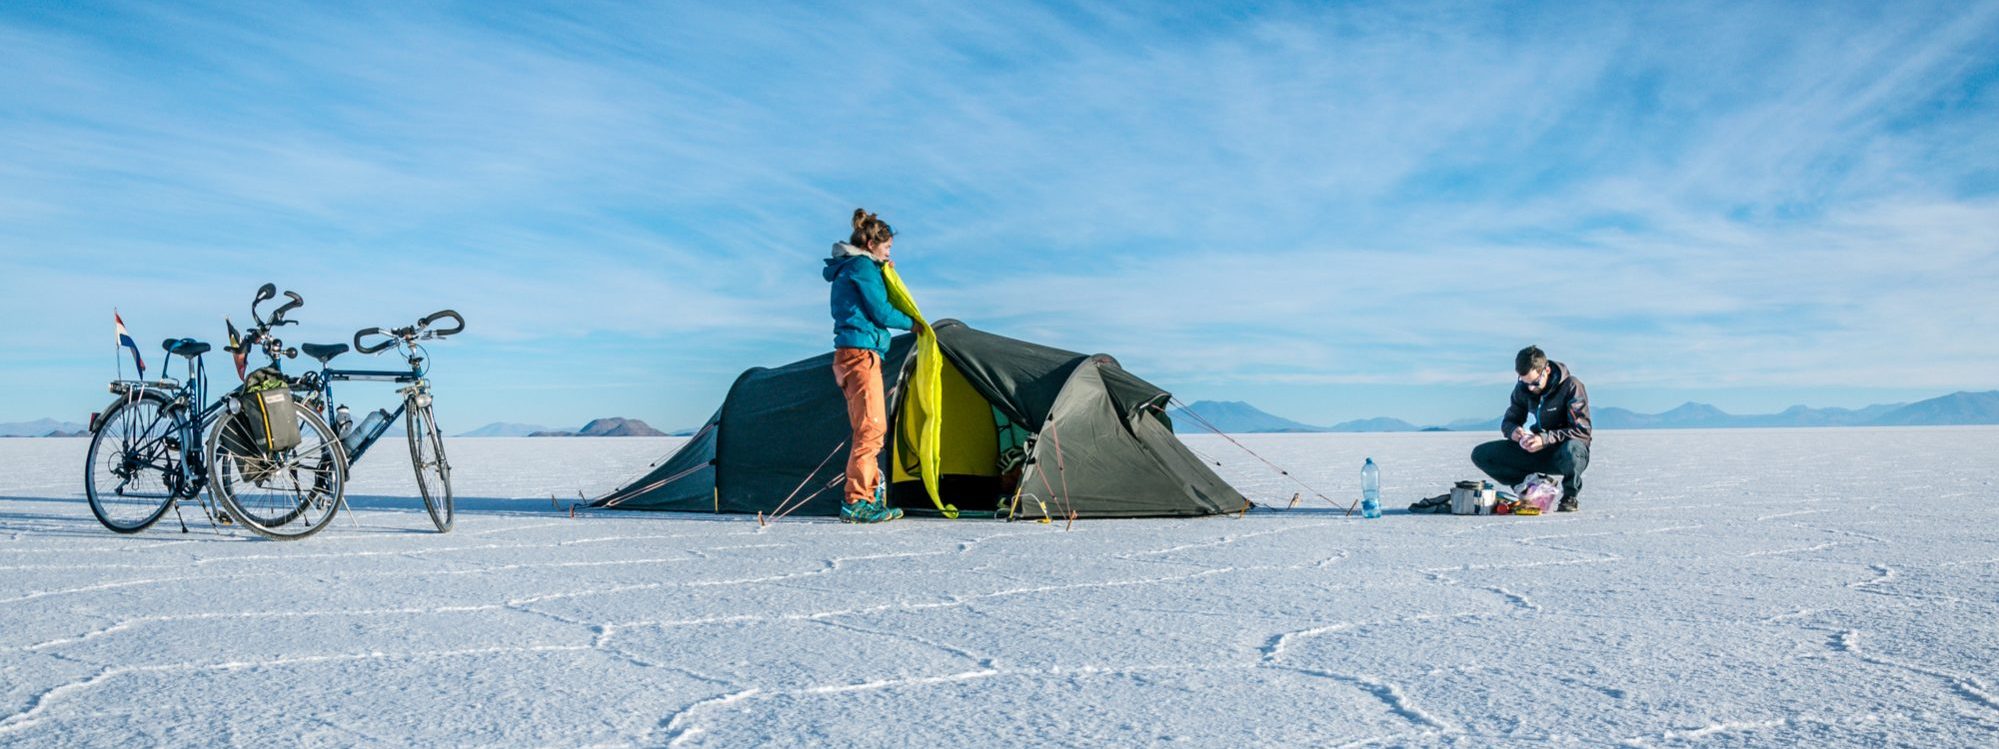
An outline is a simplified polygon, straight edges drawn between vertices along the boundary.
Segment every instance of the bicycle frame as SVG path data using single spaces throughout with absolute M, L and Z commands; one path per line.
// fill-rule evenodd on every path
M 160 419 L 172 419 L 173 427 L 129 450 L 129 454 L 166 473 L 169 466 L 152 464 L 153 460 L 162 459 L 171 448 L 163 443 L 169 439 L 178 439 L 181 456 L 172 493 L 173 500 L 197 498 L 206 485 L 207 473 L 203 460 L 202 436 L 226 405 L 226 399 L 219 399 L 186 416 L 183 410 L 207 400 L 208 385 L 204 361 L 198 357 L 188 359 L 188 382 L 119 380 L 112 383 L 111 392 L 121 397 L 142 398 L 146 392 L 158 392 L 168 397 L 168 403 L 147 427 L 145 433 L 150 434 Z
M 322 408 L 324 417 L 331 423 L 338 405 L 334 401 L 332 382 L 358 382 L 363 381 L 400 383 L 406 386 L 397 390 L 405 396 L 384 423 L 382 431 L 366 437 L 349 451 L 347 458 L 350 466 L 358 462 L 371 446 L 387 433 L 386 428 L 405 416 L 412 400 L 426 394 L 428 384 L 418 369 L 397 371 L 381 370 L 356 370 L 334 369 L 322 366 L 319 379 L 319 394 L 323 399 Z M 354 423 L 345 428 L 358 429 L 360 424 Z M 343 446 L 346 435 L 342 433 Z
M 273 333 L 296 322 L 284 316 L 305 303 L 295 291 L 282 292 L 288 300 L 266 315 L 260 306 L 280 294 L 273 283 L 260 286 L 249 308 L 254 325 L 243 333 L 225 317 L 229 341 L 221 350 L 232 355 L 243 386 L 211 391 L 203 355 L 213 347 L 190 338 L 168 339 L 161 344 L 169 358 L 159 381 L 117 379 L 108 386 L 116 399 L 105 412 L 92 415 L 84 481 L 91 511 L 104 526 L 117 533 L 141 533 L 187 500 L 198 500 L 216 525 L 237 525 L 278 541 L 304 538 L 326 527 L 344 505 L 346 462 L 343 450 L 331 444 L 334 432 L 310 407 L 266 390 L 288 386 L 293 394 L 309 391 L 306 383 L 283 372 L 282 362 L 299 354 Z M 186 357 L 187 379 L 179 382 L 170 377 L 172 356 Z M 256 440 L 259 426 L 285 437 L 260 446 Z M 246 370 L 250 356 L 260 353 L 270 362 L 253 372 Z M 248 424 L 241 415 L 253 406 L 264 419 Z M 278 419 L 296 417 L 298 432 Z M 270 409 L 274 402 L 285 406 L 282 414 Z M 303 438 L 308 431 L 316 437 L 308 444 Z

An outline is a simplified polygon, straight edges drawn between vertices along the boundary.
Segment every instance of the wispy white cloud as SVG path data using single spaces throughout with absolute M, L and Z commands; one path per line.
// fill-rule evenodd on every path
M 1232 383 L 1301 388 L 1403 383 L 1465 384 L 1501 375 L 1511 350 L 1530 339 L 1562 350 L 1595 380 L 1635 388 L 1702 380 L 1728 387 L 1907 383 L 1939 388 L 1990 386 L 1996 277 L 1994 92 L 1999 2 L 1873 8 L 1704 4 L 1654 8 L 1412 5 L 1223 9 L 1070 9 L 1057 6 L 571 6 L 484 8 L 479 14 L 400 6 L 162 6 L 101 13 L 45 6 L 0 10 L 0 47 L 17 75 L 0 82 L 0 255 L 9 283 L 0 342 L 38 363 L 95 360 L 105 306 L 143 304 L 150 326 L 205 330 L 266 278 L 311 290 L 317 335 L 450 304 L 476 317 L 471 359 L 507 387 L 542 387 L 561 372 L 520 361 L 532 349 L 588 369 L 661 377 L 663 392 L 713 390 L 704 354 L 730 368 L 808 355 L 826 343 L 818 258 L 856 204 L 881 210 L 905 233 L 897 251 L 931 312 L 1072 348 L 1110 351 L 1153 379 L 1224 391 Z M 696 420 L 713 404 L 662 401 L 648 407 Z M 673 361 L 672 372 L 621 361 L 623 355 Z

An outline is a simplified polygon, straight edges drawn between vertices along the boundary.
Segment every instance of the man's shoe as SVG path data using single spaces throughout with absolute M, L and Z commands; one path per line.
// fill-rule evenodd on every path
M 1575 512 L 1579 511 L 1579 500 L 1578 496 L 1572 495 L 1563 497 L 1558 504 L 1556 512 Z

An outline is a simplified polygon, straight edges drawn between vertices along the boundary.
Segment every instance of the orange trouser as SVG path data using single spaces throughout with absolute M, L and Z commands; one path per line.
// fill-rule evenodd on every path
M 836 348 L 833 369 L 836 380 L 845 396 L 849 421 L 852 434 L 849 458 L 846 466 L 845 501 L 850 502 L 872 499 L 876 486 L 881 480 L 878 456 L 882 451 L 887 430 L 880 356 L 872 349 Z

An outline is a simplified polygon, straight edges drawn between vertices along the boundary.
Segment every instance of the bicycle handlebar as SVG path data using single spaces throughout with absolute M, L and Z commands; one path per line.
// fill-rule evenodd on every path
M 355 350 L 364 354 L 374 354 L 392 347 L 400 342 L 414 344 L 415 341 L 456 335 L 465 329 L 465 321 L 462 315 L 453 310 L 446 309 L 435 312 L 422 318 L 414 325 L 390 329 L 375 327 L 359 330 L 354 334 L 353 343 Z M 454 327 L 434 331 L 427 328 L 442 320 L 449 320 L 455 323 Z M 386 339 L 375 345 L 364 344 L 363 337 L 380 336 Z
M 267 282 L 260 287 L 253 298 L 251 310 L 252 314 L 252 319 L 260 328 L 268 325 L 258 310 L 262 303 L 275 297 L 277 292 L 274 284 Z
M 438 338 L 442 338 L 457 334 L 463 331 L 465 327 L 465 319 L 454 310 L 446 309 L 434 313 L 421 319 L 416 326 L 417 330 L 425 331 L 430 335 Z M 457 327 L 443 330 L 427 331 L 430 326 L 436 322 L 447 318 L 455 322 Z
M 258 290 L 253 300 L 251 310 L 253 319 L 259 328 L 273 328 L 288 324 L 296 324 L 296 321 L 289 321 L 284 318 L 287 313 L 303 305 L 304 301 L 300 295 L 292 291 L 282 292 L 289 300 L 274 311 L 268 320 L 261 315 L 259 308 L 262 303 L 276 297 L 278 293 L 274 283 L 265 283 Z
M 295 321 L 289 321 L 285 320 L 286 313 L 303 305 L 304 301 L 300 295 L 291 291 L 285 291 L 284 295 L 289 298 L 289 301 L 274 311 L 269 323 L 272 328 L 289 323 L 296 324 Z
M 379 327 L 375 327 L 357 331 L 354 335 L 353 340 L 354 347 L 360 354 L 374 354 L 392 347 L 396 344 L 400 337 L 393 332 Z M 369 335 L 379 335 L 387 337 L 380 345 L 370 346 L 363 343 L 362 338 Z

